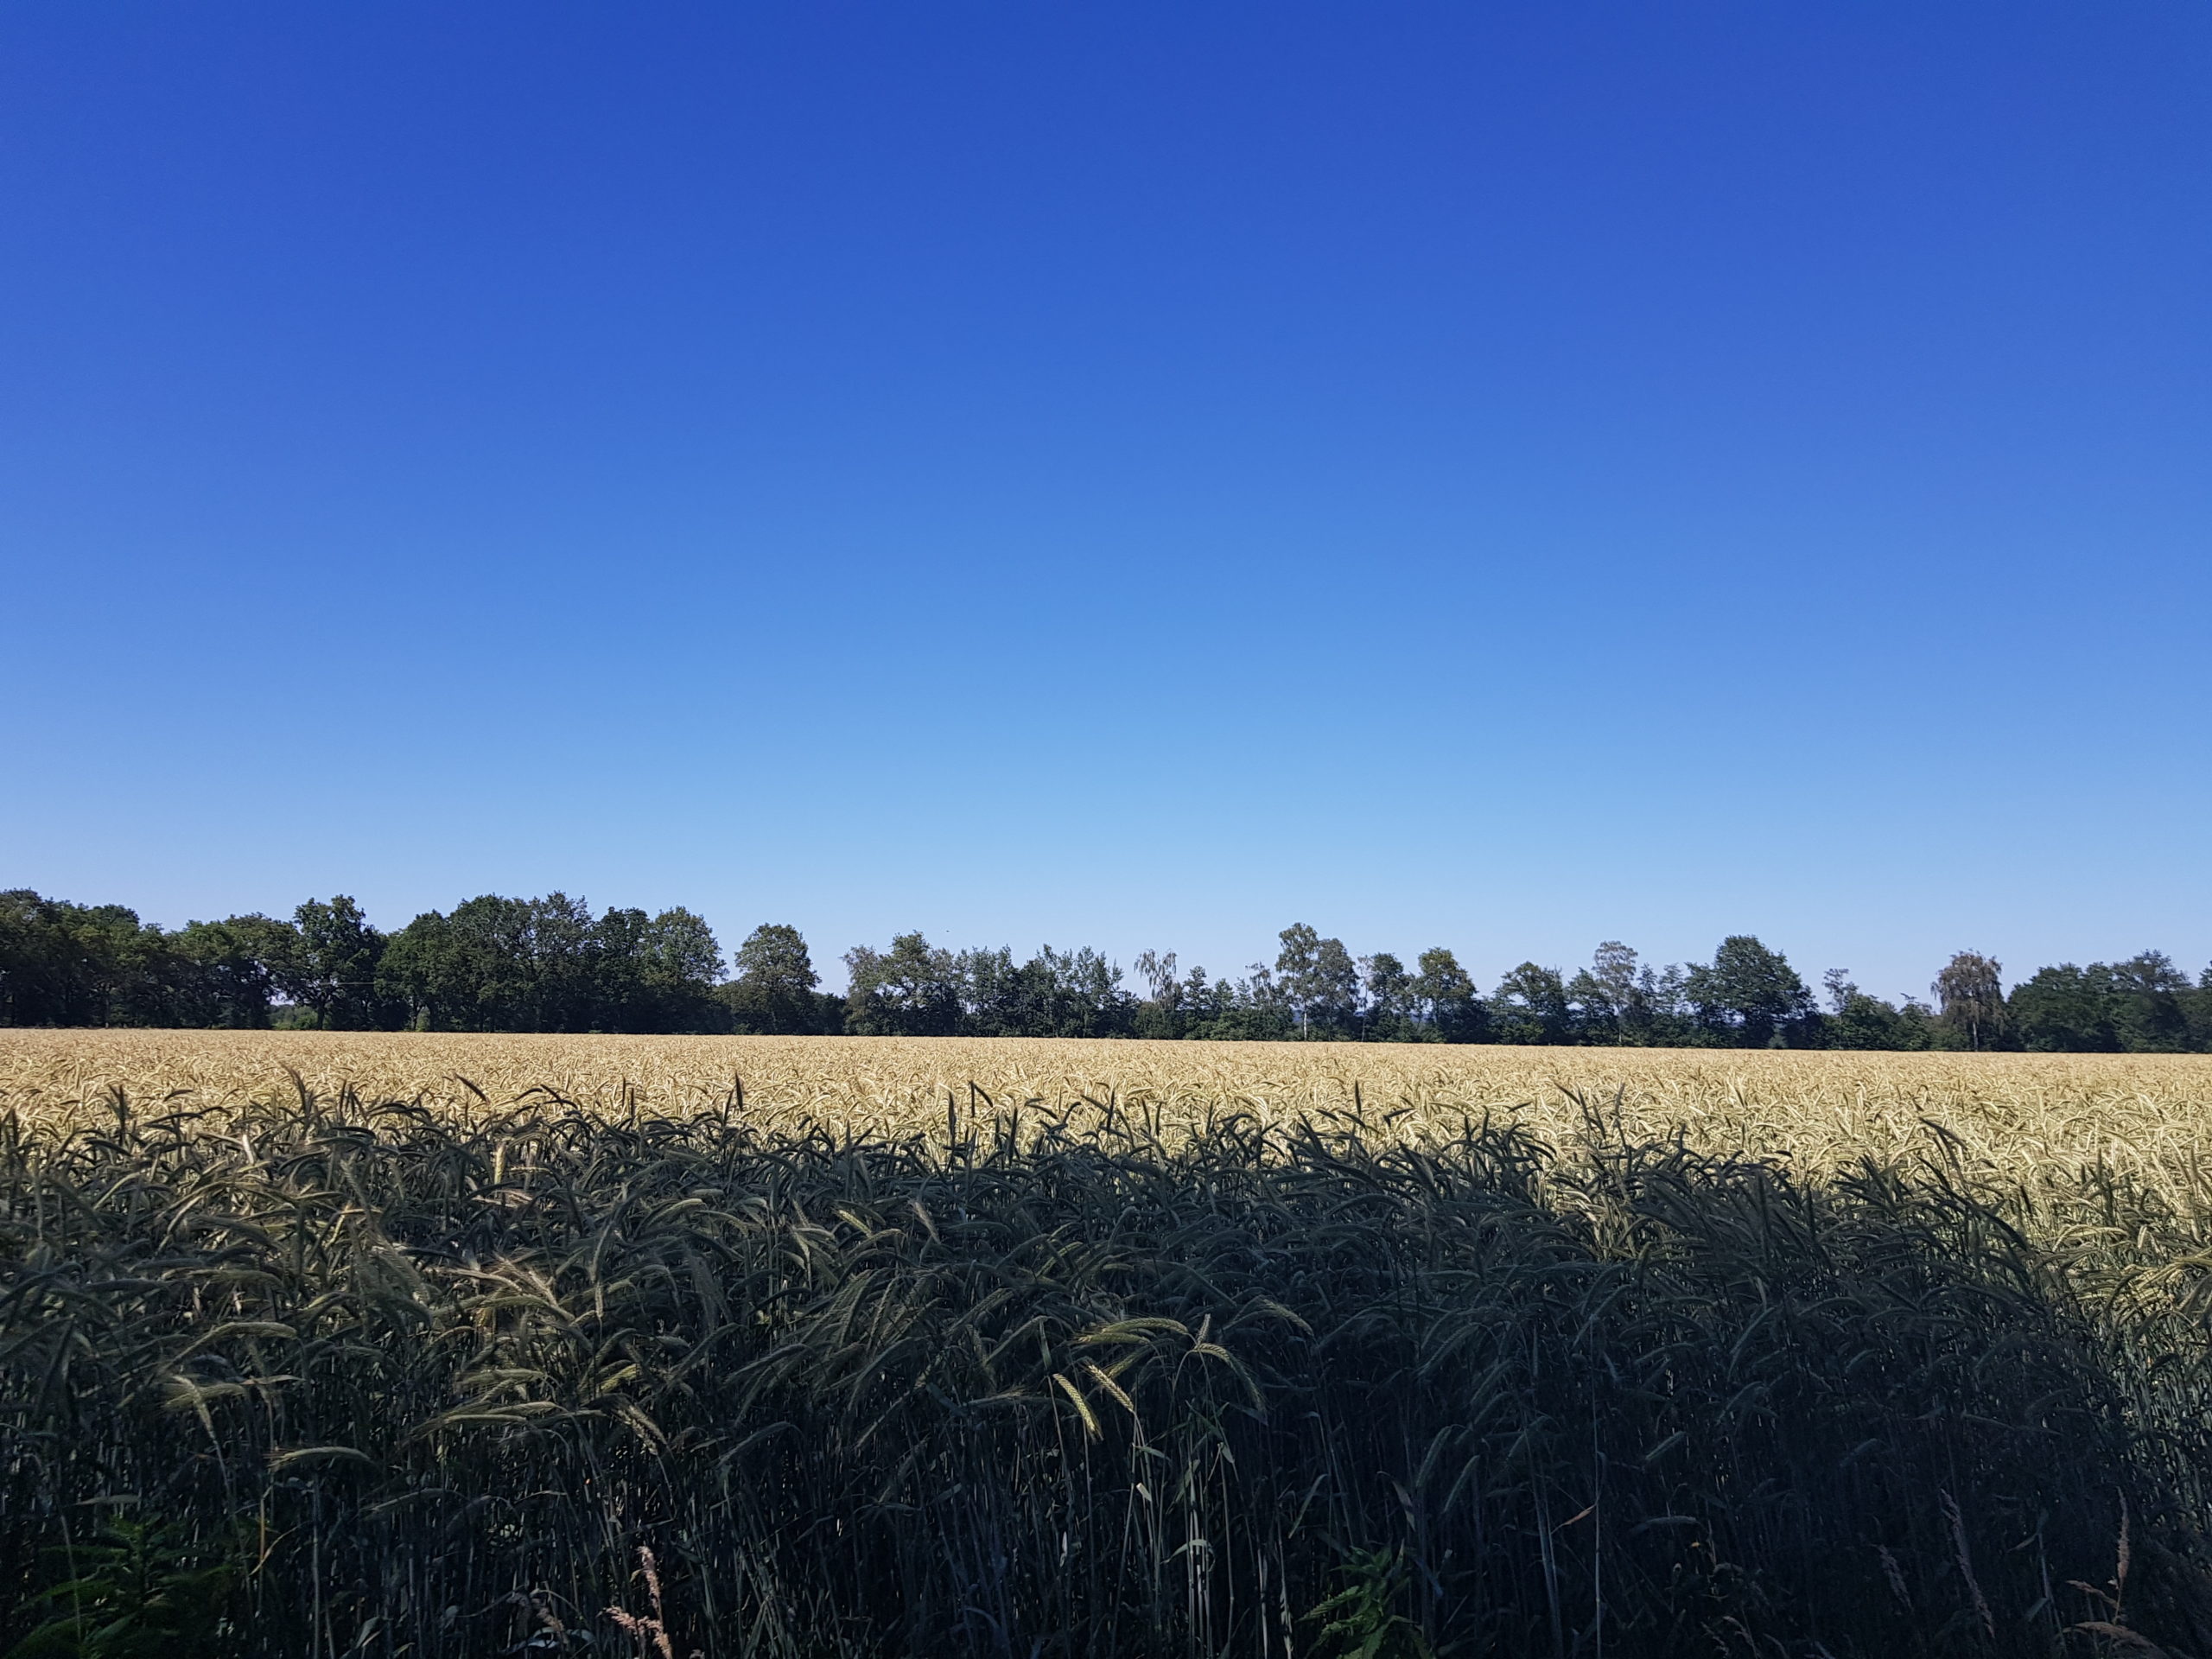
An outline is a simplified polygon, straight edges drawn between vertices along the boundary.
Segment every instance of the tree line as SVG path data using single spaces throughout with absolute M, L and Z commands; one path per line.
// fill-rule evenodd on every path
M 1445 947 L 1421 951 L 1411 965 L 1388 951 L 1360 956 L 1301 922 L 1281 931 L 1274 960 L 1217 980 L 1167 951 L 1139 957 L 1135 987 L 1097 950 L 1043 949 L 1022 961 L 1006 947 L 949 950 L 915 931 L 846 952 L 847 991 L 826 993 L 799 931 L 780 923 L 758 926 L 728 959 L 709 925 L 692 911 L 591 908 L 559 893 L 530 899 L 484 895 L 381 932 L 347 896 L 302 903 L 288 919 L 251 914 L 165 930 L 118 905 L 78 905 L 21 889 L 0 893 L 0 1026 L 1083 1037 L 2167 1052 L 2212 1052 L 2212 966 L 2193 980 L 2155 950 L 2118 963 L 2046 966 L 2006 989 L 2000 963 L 1976 952 L 1958 952 L 1934 979 L 1928 1000 L 1885 1001 L 1831 969 L 1818 997 L 1782 954 L 1747 934 L 1724 938 L 1710 962 L 1655 966 L 1613 940 L 1573 972 L 1524 961 L 1485 992 Z

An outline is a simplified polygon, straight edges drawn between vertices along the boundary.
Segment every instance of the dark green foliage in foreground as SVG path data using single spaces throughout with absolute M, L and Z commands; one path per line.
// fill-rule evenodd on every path
M 0 1632 L 13 1641 L 55 1613 L 55 1550 L 125 1497 L 177 1567 L 236 1563 L 219 1611 L 240 1655 L 632 1652 L 607 1609 L 664 1621 L 677 1654 L 1077 1656 L 1305 1652 L 1852 1656 L 2089 1652 L 2068 1628 L 2094 1618 L 2198 1654 L 2212 1649 L 2202 1517 L 2212 1370 L 2192 1296 L 2212 1190 L 2161 1198 L 2094 1170 L 2037 1198 L 1978 1187 L 1936 1140 L 1917 1160 L 1808 1190 L 1778 1169 L 1618 1142 L 1594 1111 L 1586 1144 L 1559 1153 L 1481 1122 L 1418 1153 L 1359 1110 L 1274 1138 L 1230 1116 L 1184 1151 L 1154 1143 L 1143 1109 L 1084 1103 L 1067 1122 L 969 1096 L 928 1141 L 757 1133 L 741 1119 L 594 1121 L 557 1100 L 468 1130 L 405 1106 L 306 1101 L 232 1120 L 122 1107 L 108 1128 L 54 1139 L 10 1124 L 0 1154 Z
M 44 1615 L 9 1655 L 78 1659 L 209 1659 L 237 1650 L 241 1643 L 242 1586 L 247 1544 L 243 1538 L 213 1545 L 194 1545 L 185 1527 L 118 1519 L 51 1548 L 48 1563 L 60 1576 L 29 1603 L 34 1613 Z

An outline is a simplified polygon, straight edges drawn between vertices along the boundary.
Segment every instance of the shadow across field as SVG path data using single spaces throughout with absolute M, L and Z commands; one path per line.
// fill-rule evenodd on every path
M 296 1103 L 138 1110 L 118 1096 L 102 1126 L 0 1120 L 0 1615 L 52 1652 L 442 1655 L 663 1652 L 782 1655 L 1511 1654 L 1976 1654 L 2212 1649 L 2202 1503 L 2212 1462 L 2202 1298 L 2212 1184 L 2150 1188 L 2091 1166 L 2027 1192 L 1975 1172 L 1935 1128 L 1915 1155 L 1804 1185 L 1779 1166 L 1625 1139 L 1599 1105 L 1557 1147 L 1507 1122 L 1401 1119 L 1357 1104 L 1270 1130 L 1231 1112 L 1170 1143 L 1109 1100 L 1065 1115 L 953 1096 L 940 1130 L 897 1138 L 581 1109 L 550 1093 L 465 1125 L 434 1110 L 302 1090 Z M 155 1645 L 99 1647 L 103 1624 Z

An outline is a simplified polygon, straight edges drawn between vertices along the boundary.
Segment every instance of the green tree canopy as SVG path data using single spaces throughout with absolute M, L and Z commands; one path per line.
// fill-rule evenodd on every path
M 1447 1042 L 1481 1041 L 1486 1034 L 1486 1011 L 1477 995 L 1475 982 L 1451 950 L 1439 945 L 1422 951 L 1418 958 L 1412 992 L 1421 1017 Z
M 1320 937 L 1311 925 L 1299 922 L 1281 931 L 1274 982 L 1296 1021 L 1300 1035 L 1329 1036 L 1350 1034 L 1357 1020 L 1358 966 L 1340 939 Z
M 2021 1046 L 2035 1052 L 2094 1052 L 2116 1050 L 2119 1046 L 2111 1006 L 2109 975 L 2103 963 L 2093 963 L 2088 969 L 2069 963 L 2043 968 L 2013 989 L 2007 1009 Z
M 866 945 L 854 947 L 844 957 L 849 975 L 847 1029 L 855 1034 L 912 1036 L 957 1034 L 961 1016 L 958 965 L 951 951 L 931 945 L 918 931 L 893 937 L 889 950 L 880 952 Z
M 449 915 L 426 912 L 391 939 L 379 969 L 381 993 L 401 1004 L 410 1022 L 427 1029 L 533 1032 L 704 1032 L 724 1028 L 728 1012 L 715 994 L 722 967 L 720 947 L 705 920 L 681 906 L 651 915 L 638 908 L 611 908 L 595 918 L 586 904 L 558 892 L 535 899 L 483 894 L 457 905 Z
M 1685 977 L 1684 993 L 1707 1030 L 1724 1040 L 1745 1047 L 1767 1047 L 1777 1039 L 1807 1040 L 1818 1019 L 1808 989 L 1784 957 L 1751 935 L 1724 938 L 1711 964 L 1693 965 Z
M 2005 1001 L 2001 978 L 2001 964 L 1990 957 L 1973 951 L 1956 952 L 1930 988 L 1943 1021 L 1965 1039 L 1968 1048 L 1977 1050 L 1993 1044 L 2002 1033 L 2005 1012 Z
M 1497 1040 L 1529 1044 L 1557 1044 L 1569 1040 L 1573 1027 L 1572 1013 L 1564 980 L 1559 969 L 1524 961 L 1503 976 L 1489 1002 L 1492 1032 Z
M 817 990 L 819 978 L 804 937 L 795 926 L 767 923 L 755 928 L 737 950 L 734 958 L 735 976 L 724 991 L 737 1031 L 765 1034 L 805 1034 L 830 1029 L 827 1001 Z
M 386 937 L 369 924 L 358 904 L 349 896 L 339 893 L 327 903 L 311 899 L 295 910 L 293 938 L 287 940 L 284 957 L 270 964 L 275 982 L 289 1001 L 312 1012 L 318 1024 L 325 1029 L 365 1030 L 380 1028 L 387 1023 L 385 1001 L 376 980 Z

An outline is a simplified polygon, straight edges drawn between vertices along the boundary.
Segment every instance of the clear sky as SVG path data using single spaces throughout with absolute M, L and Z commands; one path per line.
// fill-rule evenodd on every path
M 1236 970 L 1300 918 L 1363 950 L 1451 944 L 1485 983 L 1523 957 L 1572 967 L 1605 938 L 1682 960 L 1740 931 L 1894 996 L 1970 945 L 2022 970 L 2163 946 L 2195 972 L 2212 954 L 2212 7 L 2171 3 L 841 4 L 135 5 L 51 3 L 0 10 L 0 880 L 177 922 L 350 891 L 386 926 L 485 890 L 702 910 L 730 944 L 762 919 L 797 923 L 822 959 L 916 926 L 944 943 L 1162 949 Z

